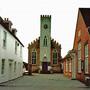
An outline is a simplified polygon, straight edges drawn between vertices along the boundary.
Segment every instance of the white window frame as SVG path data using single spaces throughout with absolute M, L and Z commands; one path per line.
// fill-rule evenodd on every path
M 16 72 L 16 60 L 14 63 L 14 72 Z
M 1 74 L 4 74 L 5 70 L 5 59 L 2 59 L 1 71 Z
M 6 48 L 7 40 L 7 32 L 5 31 L 3 31 L 3 47 Z
M 72 66 L 70 65 L 72 65 L 70 60 L 69 63 L 69 72 L 73 71 L 72 70 Z
M 32 53 L 31 56 L 32 64 L 36 64 L 37 62 L 37 53 L 35 49 L 31 51 L 33 52 L 31 53 L 35 52 L 36 53 L 36 57 L 34 58 L 32 58 Z M 36 59 L 36 63 L 33 63 L 33 59 Z
M 78 73 L 81 73 L 81 42 L 79 42 L 78 45 Z
M 17 54 L 17 41 L 15 41 L 15 54 Z
M 22 46 L 20 46 L 20 55 L 22 58 Z
M 88 66 L 89 61 L 88 60 L 88 43 L 84 45 L 86 46 L 84 47 L 85 49 L 84 48 L 85 52 L 85 74 L 88 74 L 89 73 Z
M 68 72 L 68 61 L 66 59 L 66 72 Z

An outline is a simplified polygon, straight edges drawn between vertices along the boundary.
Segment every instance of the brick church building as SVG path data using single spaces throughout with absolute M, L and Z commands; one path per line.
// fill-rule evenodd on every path
M 28 44 L 28 66 L 29 72 L 31 69 L 31 72 L 47 73 L 49 72 L 52 73 L 56 72 L 58 73 L 62 71 L 62 67 L 60 63 L 61 63 L 61 44 L 57 43 L 54 39 L 51 38 L 51 15 L 41 15 L 40 20 L 40 37 L 32 42 L 30 43 L 32 44 Z

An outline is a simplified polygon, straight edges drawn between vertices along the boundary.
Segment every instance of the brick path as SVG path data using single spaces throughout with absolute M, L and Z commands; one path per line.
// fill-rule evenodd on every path
M 76 80 L 70 80 L 62 75 L 63 74 L 35 74 L 32 76 L 24 76 L 12 81 L 7 82 L 2 84 L 0 84 L 0 90 L 90 90 L 90 88 L 88 88 L 83 84 L 80 82 Z

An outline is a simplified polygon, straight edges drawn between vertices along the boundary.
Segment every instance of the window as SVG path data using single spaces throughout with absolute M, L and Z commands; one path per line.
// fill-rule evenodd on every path
M 70 73 L 72 69 L 71 66 L 71 61 L 69 61 L 69 71 Z
M 86 44 L 85 47 L 85 73 L 88 73 L 88 44 Z
M 53 52 L 53 64 L 57 64 L 57 51 L 55 49 Z
M 46 23 L 44 26 L 44 29 L 47 29 L 48 27 L 48 25 Z
M 78 36 L 79 38 L 81 34 L 81 30 L 79 30 L 78 32 Z
M 4 30 L 3 35 L 3 47 L 6 47 L 6 44 L 7 34 Z
M 78 73 L 81 73 L 81 42 L 79 42 L 78 45 Z
M 14 63 L 14 72 L 16 72 L 16 60 Z
M 32 52 L 32 64 L 36 64 L 36 51 L 34 49 Z
M 44 45 L 46 48 L 47 44 L 47 37 L 45 35 L 44 40 Z
M 17 42 L 15 40 L 15 54 L 17 54 Z
M 4 74 L 5 66 L 5 59 L 2 59 L 2 63 L 1 70 L 1 74 Z
M 66 72 L 68 72 L 68 61 L 66 59 Z
M 20 56 L 22 56 L 22 46 L 20 46 Z

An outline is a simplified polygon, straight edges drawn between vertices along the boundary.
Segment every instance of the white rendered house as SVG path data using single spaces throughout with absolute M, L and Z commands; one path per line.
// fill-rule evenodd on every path
M 16 34 L 17 30 L 15 28 L 11 28 L 12 24 L 12 22 L 7 18 L 6 18 L 3 20 L 0 16 L 0 83 L 5 82 L 9 80 L 15 79 L 16 78 L 22 76 L 23 72 L 23 61 L 22 54 L 22 50 L 24 46 L 17 37 Z

